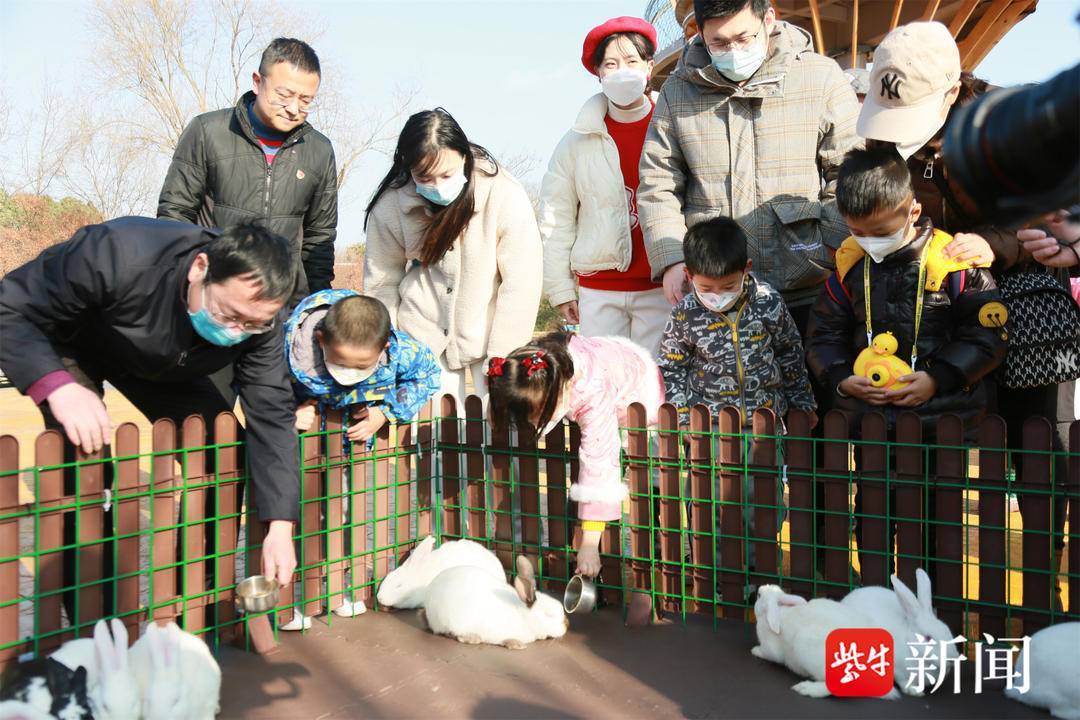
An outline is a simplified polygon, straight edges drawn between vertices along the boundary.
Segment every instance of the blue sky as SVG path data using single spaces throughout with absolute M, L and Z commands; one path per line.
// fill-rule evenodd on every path
M 385 101 L 396 84 L 418 86 L 420 107 L 445 106 L 459 121 L 471 139 L 499 154 L 532 153 L 539 165 L 530 180 L 538 180 L 553 147 L 572 122 L 583 100 L 599 86 L 580 64 L 581 42 L 588 29 L 612 16 L 642 14 L 646 0 L 435 0 L 296 0 L 287 6 L 294 11 L 311 14 L 326 28 L 315 49 L 328 60 L 327 70 L 345 74 L 357 103 Z M 93 48 L 94 32 L 86 23 L 85 12 L 91 3 L 78 0 L 4 0 L 0 6 L 0 80 L 7 98 L 30 103 L 45 74 L 78 85 L 85 58 Z M 1080 0 L 1040 0 L 1037 11 L 1013 29 L 976 70 L 979 75 L 998 85 L 1043 80 L 1078 61 L 1078 27 L 1073 20 L 1080 9 Z M 389 162 L 372 154 L 351 179 L 342 199 L 338 248 L 360 240 L 364 204 Z

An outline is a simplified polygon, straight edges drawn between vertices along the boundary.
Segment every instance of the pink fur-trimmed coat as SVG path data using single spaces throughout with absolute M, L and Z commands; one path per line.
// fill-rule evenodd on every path
M 622 445 L 619 428 L 627 425 L 627 406 L 637 401 L 646 408 L 649 427 L 655 427 L 658 409 L 665 397 L 663 381 L 656 363 L 646 350 L 623 337 L 583 337 L 576 335 L 569 340 L 568 349 L 574 364 L 573 381 L 565 418 L 577 423 L 581 432 L 578 475 L 570 490 L 570 497 L 579 503 L 579 517 L 583 520 L 613 521 L 621 518 L 621 506 L 629 491 L 621 478 L 620 452 Z

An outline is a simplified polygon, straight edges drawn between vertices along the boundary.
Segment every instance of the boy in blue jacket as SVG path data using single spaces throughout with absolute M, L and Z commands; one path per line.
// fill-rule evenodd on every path
M 349 423 L 346 434 L 349 441 L 363 443 L 370 448 L 371 439 L 386 422 L 409 422 L 440 387 L 440 368 L 430 349 L 407 334 L 392 327 L 388 311 L 379 300 L 348 290 L 323 290 L 307 297 L 296 307 L 285 326 L 286 356 L 298 401 L 296 428 L 304 433 L 312 428 L 316 408 L 348 409 Z M 367 608 L 347 592 L 341 605 L 334 609 L 336 615 L 348 617 L 363 613 Z M 296 609 L 292 620 L 281 627 L 285 630 L 299 630 L 311 627 L 311 619 Z M 353 578 L 355 584 L 362 584 L 366 578 Z
M 322 290 L 302 300 L 286 323 L 286 355 L 298 395 L 297 430 L 311 430 L 316 404 L 325 408 L 351 408 L 350 416 L 355 422 L 348 427 L 347 436 L 352 442 L 367 442 L 387 421 L 407 423 L 438 390 L 440 383 L 440 370 L 432 351 L 404 332 L 392 327 L 387 309 L 377 299 L 360 295 L 351 290 Z

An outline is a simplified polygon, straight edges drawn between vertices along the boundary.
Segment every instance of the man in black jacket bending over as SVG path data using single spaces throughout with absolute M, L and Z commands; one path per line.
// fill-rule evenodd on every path
M 38 404 L 48 429 L 62 429 L 71 443 L 89 454 L 110 443 L 112 428 L 103 400 L 103 381 L 108 381 L 152 421 L 167 417 L 179 423 L 190 414 L 204 415 L 210 428 L 218 412 L 233 410 L 207 376 L 232 365 L 246 423 L 248 470 L 260 519 L 269 524 L 263 547 L 263 572 L 286 585 L 296 565 L 291 529 L 299 510 L 298 438 L 293 426 L 295 406 L 283 350 L 284 305 L 293 290 L 297 263 L 287 240 L 253 223 L 219 231 L 171 221 L 129 217 L 81 228 L 70 240 L 49 248 L 0 280 L 0 367 L 15 386 Z
M 158 217 L 217 227 L 225 227 L 258 219 L 290 241 L 298 263 L 292 306 L 308 294 L 332 286 L 337 218 L 337 170 L 331 141 L 307 123 L 321 80 L 320 64 L 314 49 L 299 39 L 277 38 L 264 50 L 257 73 L 253 73 L 253 89 L 242 96 L 234 107 L 209 112 L 195 117 L 181 135 L 161 191 L 157 213 Z

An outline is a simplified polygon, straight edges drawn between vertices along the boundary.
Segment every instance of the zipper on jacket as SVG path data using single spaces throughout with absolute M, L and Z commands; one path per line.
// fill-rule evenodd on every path
M 742 313 L 749 304 L 748 298 L 739 309 L 733 323 L 725 314 L 721 317 L 732 327 L 733 341 L 735 353 L 737 376 L 739 384 L 739 395 L 740 403 L 741 423 L 744 427 L 747 419 L 744 384 L 744 371 L 741 359 L 741 351 L 738 328 Z
M 270 217 L 271 180 L 272 176 L 272 164 L 266 161 L 265 156 L 264 157 L 264 162 L 266 162 L 265 187 L 264 200 L 264 216 L 268 221 Z

